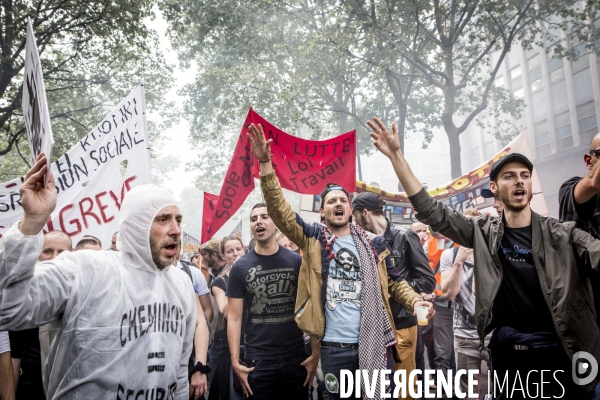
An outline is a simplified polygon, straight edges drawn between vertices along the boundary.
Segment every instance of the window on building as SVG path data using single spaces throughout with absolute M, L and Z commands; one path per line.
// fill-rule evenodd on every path
M 494 84 L 496 87 L 504 87 L 505 83 L 504 77 L 502 76 L 499 77 L 495 79 Z
M 536 143 L 537 157 L 543 157 L 548 155 L 552 153 L 551 152 L 550 137 L 548 132 L 547 132 L 537 135 L 536 136 L 535 141 Z
M 532 82 L 541 78 L 542 76 L 541 67 L 536 67 L 536 68 L 532 70 L 528 73 L 529 81 Z
M 534 92 L 541 89 L 543 86 L 542 80 L 543 79 L 539 78 L 536 80 L 531 82 L 531 91 Z
M 563 60 L 559 58 L 553 58 L 548 61 L 548 70 L 551 72 L 563 66 Z
M 531 106 L 533 117 L 534 122 L 536 122 L 547 118 L 547 112 L 544 93 L 544 90 L 540 90 L 531 95 Z
M 524 96 L 524 89 L 522 88 L 515 90 L 513 93 L 514 96 L 518 98 L 523 98 Z
M 554 116 L 555 132 L 556 136 L 557 148 L 559 150 L 569 148 L 573 146 L 572 131 L 571 127 L 570 114 L 568 110 L 563 112 L 559 113 Z
M 518 67 L 513 68 L 510 70 L 510 74 L 511 80 L 514 80 L 520 77 L 522 73 L 521 70 L 521 66 L 516 66 Z
M 485 138 L 487 139 L 491 139 L 492 141 L 484 143 L 483 145 L 484 155 L 484 159 L 488 160 L 492 158 L 495 154 L 495 148 L 493 140 L 493 138 Z
M 574 47 L 577 55 L 579 55 L 577 59 L 572 61 L 572 67 L 573 71 L 577 71 L 588 66 L 589 66 L 589 55 L 588 51 L 584 42 L 582 42 Z
M 581 104 L 590 100 L 593 99 L 593 87 L 591 83 L 591 75 L 588 67 L 573 74 L 573 87 L 575 100 L 576 104 Z
M 512 81 L 511 84 L 511 90 L 514 92 L 518 90 L 522 90 L 523 86 L 522 80 L 520 77 L 517 79 Z
M 566 81 L 563 79 L 551 85 L 551 96 L 553 108 L 554 113 L 558 113 L 568 109 L 569 105 L 566 87 Z
M 551 72 L 550 73 L 550 79 L 551 83 L 557 82 L 558 81 L 564 78 L 564 67 L 560 66 L 562 67 L 556 69 Z
M 598 132 L 597 123 L 597 117 L 596 117 L 594 100 L 591 100 L 583 104 L 577 106 L 577 114 L 580 136 L 580 144 L 586 145 L 590 142 L 593 136 Z
M 540 66 L 540 57 L 539 53 L 534 56 L 528 59 L 528 67 L 529 71 L 530 71 L 539 66 Z

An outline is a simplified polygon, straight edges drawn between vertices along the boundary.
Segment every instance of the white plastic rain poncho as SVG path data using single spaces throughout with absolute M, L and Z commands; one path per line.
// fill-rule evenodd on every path
M 188 398 L 187 364 L 191 352 L 196 319 L 196 305 L 191 281 L 185 272 L 171 266 L 159 270 L 153 261 L 149 241 L 150 227 L 159 210 L 176 202 L 171 195 L 153 185 L 135 187 L 125 197 L 119 215 L 121 223 L 118 239 L 119 252 L 85 250 L 72 253 L 64 252 L 54 260 L 35 264 L 43 245 L 43 235 L 23 236 L 15 223 L 0 240 L 0 330 L 19 330 L 52 323 L 45 330 L 50 332 L 50 347 L 43 373 L 48 399 L 130 399 L 159 400 Z

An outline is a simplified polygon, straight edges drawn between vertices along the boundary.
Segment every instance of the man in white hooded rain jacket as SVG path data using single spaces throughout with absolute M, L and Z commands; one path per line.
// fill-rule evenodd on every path
M 41 155 L 27 175 L 20 191 L 24 212 L 23 219 L 11 227 L 0 240 L 0 330 L 18 330 L 36 327 L 53 322 L 57 329 L 52 336 L 45 374 L 48 399 L 188 399 L 188 365 L 196 322 L 196 301 L 190 279 L 185 273 L 172 266 L 181 232 L 180 226 L 181 216 L 173 196 L 153 185 L 137 186 L 125 196 L 120 212 L 119 252 L 65 252 L 53 260 L 35 264 L 43 243 L 42 228 L 56 205 L 56 190 L 51 172 L 47 187 L 43 189 L 42 180 L 46 170 L 46 157 Z

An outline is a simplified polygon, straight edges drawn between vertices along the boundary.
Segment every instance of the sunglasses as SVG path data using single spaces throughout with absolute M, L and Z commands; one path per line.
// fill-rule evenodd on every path
M 589 154 L 591 155 L 595 155 L 598 158 L 600 158 L 600 149 L 595 149 L 597 150 L 589 150 Z

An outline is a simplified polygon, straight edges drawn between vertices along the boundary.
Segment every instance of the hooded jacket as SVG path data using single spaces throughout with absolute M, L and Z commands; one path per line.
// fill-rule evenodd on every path
M 176 267 L 168 266 L 160 271 L 153 261 L 149 241 L 150 229 L 155 216 L 165 206 L 176 205 L 175 198 L 152 184 L 134 188 L 126 195 L 119 214 L 120 232 L 118 239 L 119 252 L 85 250 L 76 252 L 63 252 L 53 260 L 35 264 L 43 245 L 43 235 L 25 236 L 19 231 L 17 222 L 0 240 L 0 330 L 19 330 L 48 324 L 50 347 L 43 373 L 48 399 L 114 399 L 141 398 L 188 399 L 187 367 L 195 329 L 196 311 L 193 287 L 188 276 Z

